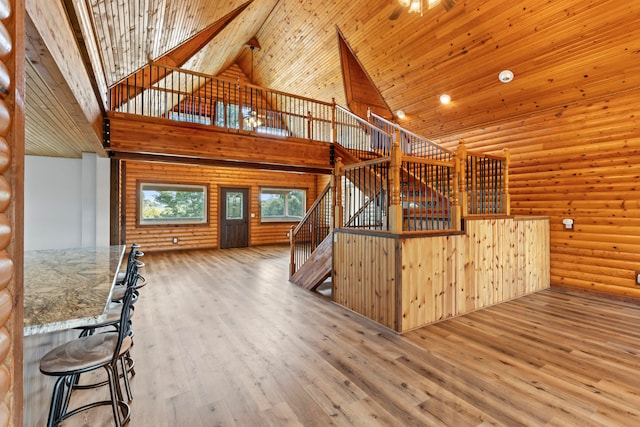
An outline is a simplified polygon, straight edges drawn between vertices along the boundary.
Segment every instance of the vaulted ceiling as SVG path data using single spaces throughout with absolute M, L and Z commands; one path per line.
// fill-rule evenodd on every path
M 423 11 L 422 15 L 398 9 L 398 0 L 179 0 L 54 0 L 50 3 L 27 0 L 27 10 L 46 48 L 52 36 L 42 26 L 55 14 L 43 9 L 59 7 L 66 12 L 64 24 L 73 30 L 83 62 L 92 62 L 85 72 L 91 79 L 96 103 L 104 109 L 106 88 L 136 71 L 150 60 L 157 60 L 246 5 L 234 18 L 219 27 L 213 38 L 185 62 L 182 67 L 216 76 L 236 64 L 249 76 L 252 66 L 246 42 L 255 36 L 262 48 L 254 52 L 253 79 L 255 84 L 311 98 L 348 105 L 340 53 L 339 32 L 364 73 L 354 73 L 368 78 L 378 91 L 367 89 L 362 92 L 379 94 L 392 112 L 402 109 L 407 116 L 401 123 L 414 132 L 435 139 L 496 123 L 506 118 L 532 115 L 541 111 L 640 87 L 640 2 L 604 0 L 527 0 L 519 1 L 487 0 L 459 0 L 449 12 L 441 5 Z M 86 135 L 87 124 L 69 125 L 78 118 L 67 108 L 46 70 L 50 67 L 33 37 L 28 37 L 27 110 L 27 154 L 47 153 L 39 139 L 47 137 L 50 150 Z M 509 83 L 499 82 L 498 75 L 503 69 L 511 69 L 516 77 Z M 442 106 L 438 100 L 441 93 L 449 93 L 453 102 Z M 88 113 L 89 127 L 96 127 Z M 81 149 L 90 150 L 94 143 Z

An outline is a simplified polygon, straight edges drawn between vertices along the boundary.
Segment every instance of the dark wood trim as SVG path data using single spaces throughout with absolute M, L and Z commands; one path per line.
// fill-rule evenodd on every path
M 120 197 L 119 202 L 120 222 L 120 227 L 121 243 L 127 243 L 126 226 L 127 222 L 126 207 L 126 198 L 127 194 L 126 187 L 126 181 L 127 183 L 126 174 L 127 165 L 126 161 L 121 162 L 120 175 Z
M 121 216 L 120 195 L 122 190 L 121 177 L 121 161 L 117 159 L 111 159 L 110 164 L 110 245 L 116 245 L 121 243 L 120 238 L 122 224 L 120 220 Z
M 238 161 L 230 161 L 214 159 L 209 159 L 186 157 L 167 155 L 145 154 L 121 152 L 112 152 L 112 158 L 125 160 L 146 161 L 165 163 L 196 165 L 227 167 L 232 167 L 273 171 L 292 172 L 297 172 L 315 174 L 329 174 L 333 171 L 330 169 L 300 166 L 280 165 Z

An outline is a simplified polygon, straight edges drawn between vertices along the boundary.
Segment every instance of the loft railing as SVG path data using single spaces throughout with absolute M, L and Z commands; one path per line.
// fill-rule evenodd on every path
M 256 132 L 281 136 L 289 136 L 320 141 L 332 142 L 333 134 L 334 104 L 310 99 L 264 88 L 259 86 L 203 74 L 154 63 L 150 63 L 140 71 L 118 83 L 109 89 L 108 104 L 111 111 L 122 112 L 158 118 L 164 118 L 197 123 L 231 129 Z
M 372 124 L 390 134 L 398 133 L 399 137 L 399 145 L 403 154 L 418 157 L 427 158 L 444 161 L 450 161 L 454 152 L 441 147 L 434 142 L 407 130 L 398 125 L 369 111 L 369 119 Z
M 332 183 L 329 183 L 296 227 L 291 227 L 290 235 L 290 277 L 307 261 L 311 254 L 329 234 L 333 228 L 333 200 Z

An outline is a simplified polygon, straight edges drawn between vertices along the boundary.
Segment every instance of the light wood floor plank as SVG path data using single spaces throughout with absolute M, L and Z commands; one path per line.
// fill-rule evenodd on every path
M 632 304 L 553 290 L 548 290 L 400 335 L 331 303 L 328 299 L 288 283 L 288 249 L 284 247 L 259 247 L 244 249 L 147 253 L 143 273 L 150 283 L 142 291 L 134 315 L 136 375 L 133 380 L 132 427 L 291 426 L 640 426 L 640 308 Z M 25 337 L 25 427 L 44 426 L 53 380 L 38 373 L 38 360 L 48 349 L 77 335 L 71 332 Z M 101 409 L 70 419 L 64 427 L 112 426 L 110 411 Z M 105 389 L 79 393 L 72 404 L 106 396 Z

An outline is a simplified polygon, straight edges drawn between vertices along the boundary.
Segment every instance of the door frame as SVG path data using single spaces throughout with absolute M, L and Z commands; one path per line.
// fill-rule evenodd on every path
M 250 186 L 236 185 L 226 185 L 218 184 L 218 198 L 217 221 L 217 248 L 221 250 L 222 234 L 222 218 L 223 206 L 222 204 L 227 202 L 223 198 L 223 190 L 234 190 L 232 189 L 246 190 L 247 192 L 247 247 L 251 247 L 251 212 L 252 214 L 251 205 L 251 199 L 252 195 Z

